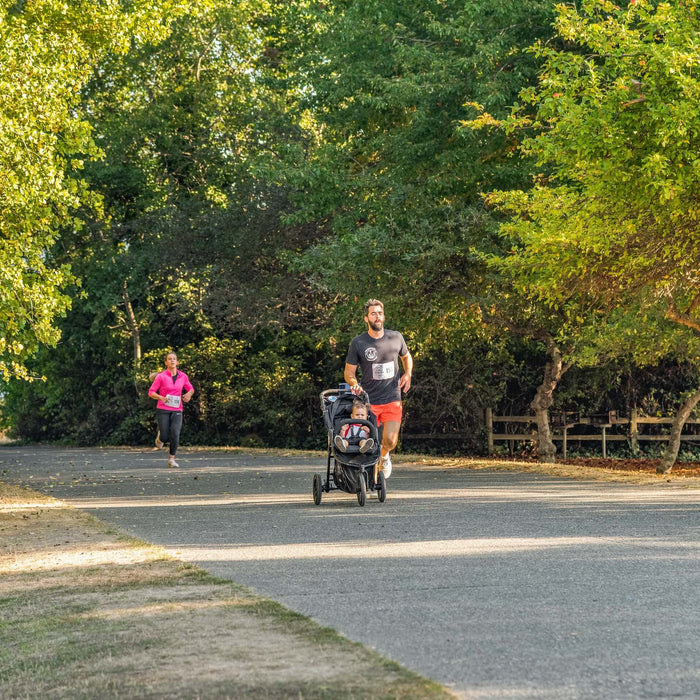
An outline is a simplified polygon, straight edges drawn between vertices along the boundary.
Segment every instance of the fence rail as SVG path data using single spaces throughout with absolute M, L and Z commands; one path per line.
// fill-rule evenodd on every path
M 607 457 L 607 443 L 628 441 L 635 446 L 639 441 L 662 442 L 668 440 L 669 435 L 641 433 L 639 427 L 645 425 L 670 425 L 676 420 L 672 417 L 647 417 L 641 416 L 619 417 L 615 411 L 604 414 L 581 417 L 574 414 L 554 414 L 550 417 L 552 428 L 552 441 L 562 442 L 562 456 L 566 459 L 569 442 L 600 442 L 603 457 Z M 499 441 L 518 442 L 537 441 L 537 431 L 523 432 L 494 432 L 494 423 L 502 423 L 536 425 L 536 416 L 495 416 L 488 407 L 485 411 L 485 423 L 488 441 L 488 452 L 493 453 L 494 443 Z M 474 433 L 451 432 L 449 433 L 402 433 L 401 440 L 437 440 L 441 441 L 474 440 Z M 585 425 L 600 429 L 600 433 L 573 433 L 569 431 L 577 425 Z M 700 443 L 700 434 L 681 434 L 681 440 Z M 608 433 L 608 429 L 620 425 L 630 426 L 625 434 Z M 700 425 L 700 419 L 688 419 L 683 426 Z
M 566 458 L 569 441 L 589 441 L 600 442 L 603 457 L 607 457 L 607 443 L 613 441 L 629 441 L 635 444 L 639 441 L 667 441 L 670 436 L 661 434 L 646 434 L 639 431 L 639 425 L 670 425 L 676 420 L 672 417 L 648 417 L 638 416 L 634 413 L 629 417 L 619 417 L 614 410 L 605 414 L 582 417 L 572 414 L 555 414 L 552 418 L 552 440 L 562 442 L 562 456 Z M 536 430 L 529 433 L 495 433 L 493 427 L 495 423 L 536 424 L 535 416 L 495 416 L 488 407 L 485 412 L 485 420 L 488 437 L 489 452 L 493 452 L 495 441 L 533 441 L 537 439 Z M 601 429 L 599 434 L 568 432 L 577 425 L 588 425 Z M 630 427 L 625 435 L 607 433 L 608 428 L 625 424 Z M 700 442 L 700 434 L 681 434 L 681 441 Z M 684 427 L 690 425 L 700 425 L 700 420 L 690 419 L 685 422 Z

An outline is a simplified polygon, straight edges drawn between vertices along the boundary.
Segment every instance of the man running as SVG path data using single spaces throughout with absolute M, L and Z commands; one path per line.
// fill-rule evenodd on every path
M 376 299 L 369 299 L 364 306 L 364 320 L 367 324 L 367 331 L 353 338 L 347 354 L 344 376 L 353 393 L 358 394 L 364 390 L 368 394 L 372 411 L 376 416 L 378 425 L 383 427 L 380 467 L 387 479 L 390 475 L 392 467 L 390 453 L 396 446 L 402 417 L 401 392 L 405 393 L 410 389 L 413 366 L 413 361 L 401 333 L 385 328 L 384 304 Z M 361 386 L 355 373 L 360 366 L 362 384 Z M 403 373 L 399 376 L 399 358 L 403 367 Z

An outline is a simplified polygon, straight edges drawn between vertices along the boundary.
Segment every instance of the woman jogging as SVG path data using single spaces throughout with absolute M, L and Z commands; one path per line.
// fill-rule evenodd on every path
M 172 352 L 167 354 L 165 361 L 166 369 L 156 375 L 149 390 L 149 397 L 157 401 L 156 414 L 158 425 L 158 431 L 155 441 L 156 447 L 162 448 L 165 443 L 169 443 L 169 452 L 168 467 L 178 467 L 175 457 L 178 447 L 183 418 L 183 401 L 188 403 L 194 393 L 194 389 L 187 375 L 177 369 L 178 361 L 176 353 Z

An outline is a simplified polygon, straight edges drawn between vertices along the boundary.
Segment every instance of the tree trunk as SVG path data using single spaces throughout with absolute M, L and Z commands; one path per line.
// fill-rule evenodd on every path
M 666 474 L 670 472 L 677 458 L 680 447 L 682 429 L 690 414 L 700 400 L 700 388 L 695 393 L 686 400 L 681 406 L 672 425 L 667 446 L 660 463 L 656 471 L 660 474 Z
M 139 385 L 137 372 L 141 365 L 142 353 L 140 338 L 140 330 L 138 324 L 129 295 L 127 281 L 124 279 L 123 292 L 123 299 L 125 311 L 126 322 L 132 337 L 134 360 L 134 386 L 137 397 L 141 395 L 141 390 Z
M 130 296 L 128 290 L 127 282 L 125 279 L 123 287 L 123 298 L 126 315 L 126 319 L 132 338 L 133 343 L 134 361 L 136 368 L 140 365 L 142 354 L 140 338 L 140 332 L 137 320 L 130 300 Z
M 570 365 L 564 365 L 561 352 L 551 336 L 542 336 L 552 359 L 546 363 L 543 381 L 538 388 L 535 396 L 530 405 L 535 413 L 538 431 L 537 449 L 539 462 L 555 463 L 556 447 L 552 441 L 548 410 L 553 402 L 553 393 L 559 381 Z
M 634 457 L 638 457 L 640 452 L 639 447 L 639 431 L 637 418 L 638 416 L 638 412 L 636 406 L 628 411 L 628 415 L 630 416 L 629 425 L 629 442 L 631 451 Z

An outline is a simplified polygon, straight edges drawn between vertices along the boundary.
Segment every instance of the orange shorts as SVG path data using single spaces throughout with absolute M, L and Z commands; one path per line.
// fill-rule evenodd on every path
M 380 426 L 386 422 L 401 422 L 402 418 L 402 401 L 395 401 L 387 404 L 375 405 L 371 405 L 371 409 L 377 419 L 378 426 Z

